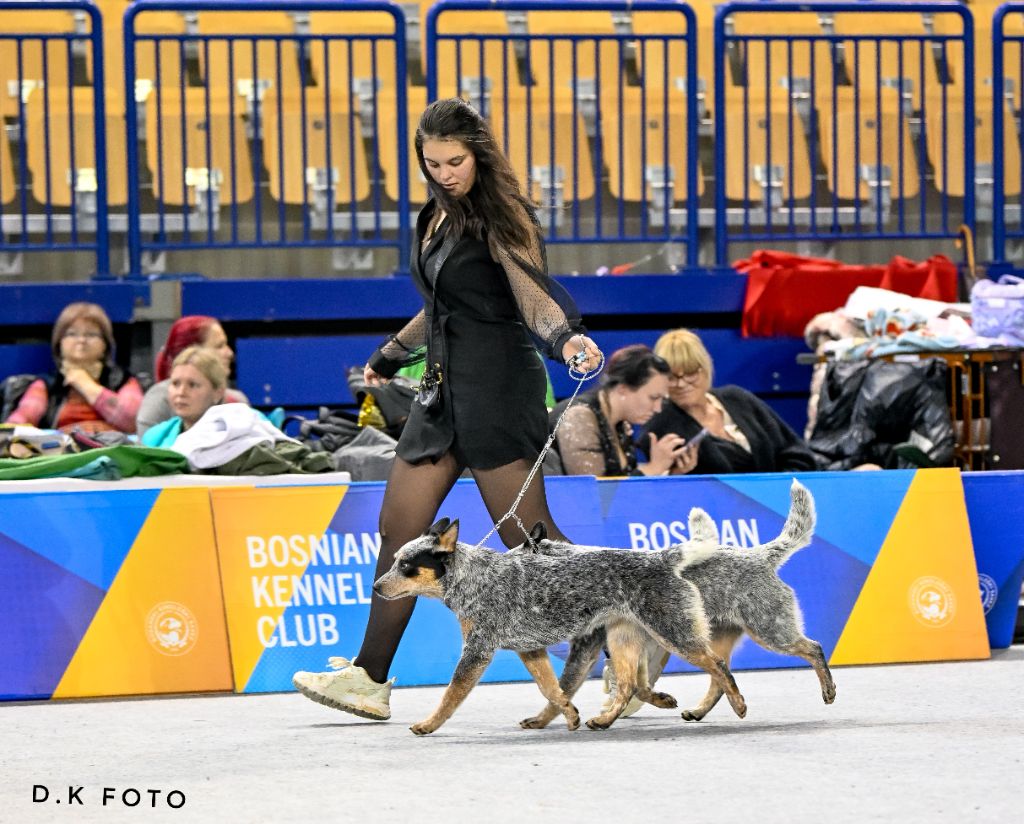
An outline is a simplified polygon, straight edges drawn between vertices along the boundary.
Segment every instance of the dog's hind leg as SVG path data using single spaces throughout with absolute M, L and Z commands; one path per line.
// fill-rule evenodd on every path
M 571 700 L 587 677 L 597 660 L 601 649 L 605 645 L 606 634 L 603 626 L 593 632 L 573 639 L 568 657 L 559 682 L 559 687 L 568 700 Z M 519 724 L 526 729 L 543 729 L 560 713 L 558 705 L 550 703 L 537 715 L 523 720 Z
M 537 684 L 541 692 L 549 701 L 549 707 L 554 706 L 565 716 L 568 728 L 572 732 L 580 727 L 580 717 L 576 708 L 562 690 L 556 677 L 546 649 L 542 648 L 528 652 L 520 652 L 519 656 Z M 520 725 L 526 727 L 525 721 Z
M 447 721 L 477 683 L 494 656 L 494 649 L 484 651 L 466 646 L 463 650 L 462 656 L 456 667 L 451 682 L 445 691 L 440 704 L 431 716 L 423 721 L 411 726 L 410 730 L 417 735 L 424 735 L 432 733 Z
M 698 705 L 682 711 L 682 719 L 690 721 L 701 721 L 718 702 L 724 693 L 713 677 L 706 694 Z M 732 651 L 742 632 L 738 630 L 731 630 L 715 632 L 711 641 L 712 653 L 727 663 L 730 661 Z
M 663 647 L 709 673 L 713 682 L 727 697 L 735 713 L 741 718 L 746 715 L 746 705 L 727 664 L 710 646 L 709 630 L 702 603 L 695 589 L 690 592 L 676 593 L 677 597 L 660 603 L 651 598 L 645 603 L 645 615 L 637 617 Z
M 795 593 L 790 586 L 776 578 L 759 590 L 756 603 L 748 602 L 743 604 L 740 613 L 748 633 L 759 644 L 769 650 L 802 658 L 812 666 L 818 676 L 824 702 L 829 705 L 835 700 L 836 687 L 822 649 L 819 643 L 805 636 L 802 630 L 802 617 Z
M 676 709 L 677 701 L 672 695 L 662 692 L 656 692 L 652 689 L 654 684 L 660 676 L 669 658 L 669 654 L 657 644 L 644 632 L 644 649 L 641 655 L 638 668 L 636 698 L 661 709 Z M 638 633 L 643 631 L 637 626 Z
M 633 622 L 621 621 L 607 625 L 607 644 L 609 653 L 615 668 L 617 691 L 608 709 L 600 715 L 590 719 L 586 723 L 590 729 L 607 729 L 617 719 L 638 689 L 637 680 L 641 657 L 646 655 L 645 639 L 644 634 Z

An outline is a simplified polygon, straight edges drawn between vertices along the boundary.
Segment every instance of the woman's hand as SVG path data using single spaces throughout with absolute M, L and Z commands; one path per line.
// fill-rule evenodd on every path
M 564 362 L 568 365 L 571 359 L 577 356 L 582 352 L 586 355 L 585 359 L 572 362 L 572 369 L 581 372 L 589 372 L 598 368 L 603 361 L 603 355 L 595 342 L 586 335 L 575 335 L 566 342 L 561 353 Z
M 81 394 L 90 405 L 94 404 L 101 393 L 103 388 L 86 369 L 78 366 L 64 366 L 62 370 L 64 385 L 73 388 Z
M 387 384 L 389 380 L 372 369 L 368 363 L 364 367 L 364 371 L 363 375 L 364 381 L 368 386 L 381 386 Z
M 686 450 L 685 439 L 675 433 L 666 433 L 660 438 L 652 432 L 649 437 L 649 448 L 650 460 L 648 465 L 650 469 L 649 474 L 666 474 L 675 467 Z M 697 451 L 691 448 L 692 453 Z
M 684 442 L 682 447 L 676 454 L 671 470 L 671 474 L 689 474 L 696 466 L 698 461 L 699 449 L 699 444 L 695 444 L 691 445 Z

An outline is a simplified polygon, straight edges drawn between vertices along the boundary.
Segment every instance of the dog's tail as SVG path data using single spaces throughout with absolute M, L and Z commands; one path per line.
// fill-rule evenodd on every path
M 790 510 L 781 533 L 778 537 L 764 545 L 763 549 L 776 568 L 781 567 L 791 555 L 811 542 L 816 521 L 814 500 L 808 489 L 794 479 L 791 488 L 791 503 Z

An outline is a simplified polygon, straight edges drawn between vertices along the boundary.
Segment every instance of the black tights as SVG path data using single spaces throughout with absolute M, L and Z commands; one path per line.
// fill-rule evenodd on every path
M 406 543 L 424 533 L 433 522 L 443 501 L 465 468 L 448 452 L 435 463 L 425 461 L 414 465 L 397 458 L 388 479 L 380 515 L 381 547 L 376 568 L 375 579 L 391 569 L 396 551 Z M 396 650 L 415 607 L 415 598 L 386 601 L 373 593 L 367 629 L 355 663 L 364 668 L 372 679 L 380 683 L 386 681 Z M 488 512 L 494 522 L 508 511 L 526 480 L 532 465 L 523 459 L 494 469 L 471 470 Z M 517 509 L 517 513 L 528 530 L 538 521 L 544 521 L 550 538 L 567 540 L 554 523 L 547 504 L 542 474 L 538 472 Z M 521 544 L 525 538 L 513 517 L 499 527 L 499 535 L 507 548 Z

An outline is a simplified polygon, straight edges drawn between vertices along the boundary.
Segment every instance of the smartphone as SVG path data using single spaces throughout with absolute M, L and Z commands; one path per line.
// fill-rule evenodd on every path
M 684 446 L 697 448 L 701 442 L 709 433 L 708 428 L 702 428 L 698 433 L 691 438 L 687 440 Z

